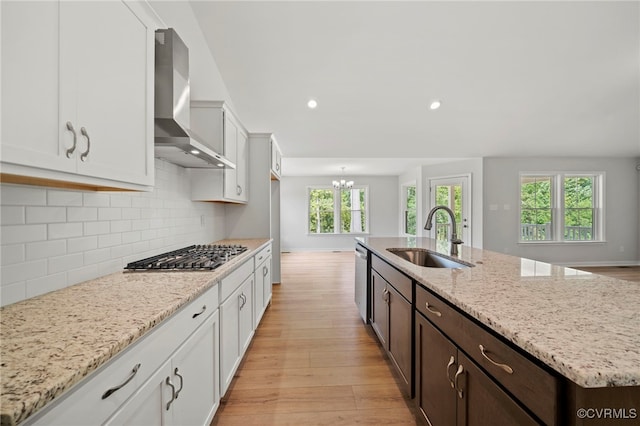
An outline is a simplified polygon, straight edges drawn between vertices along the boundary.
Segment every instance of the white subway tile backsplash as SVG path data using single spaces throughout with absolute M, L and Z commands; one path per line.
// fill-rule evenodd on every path
M 110 208 L 99 208 L 98 211 L 98 220 L 104 221 L 105 220 L 120 220 L 122 217 L 122 209 L 120 208 L 114 208 L 108 207 Z
M 190 198 L 190 182 L 185 169 L 156 159 L 156 175 L 160 175 L 153 192 L 129 193 L 81 191 L 7 184 L 0 184 L 0 222 L 1 226 L 0 243 L 0 306 L 122 270 L 126 263 L 193 244 L 208 243 L 224 237 L 225 206 L 219 204 L 192 202 Z M 199 225 L 202 214 L 206 217 L 205 226 Z
M 83 193 L 79 191 L 58 190 L 50 189 L 47 192 L 47 204 L 50 206 L 81 206 L 83 202 Z
M 0 268 L 0 280 L 3 285 L 14 283 L 44 276 L 47 274 L 47 264 L 46 260 L 38 260 L 34 261 L 28 261 L 20 264 L 4 265 Z
M 50 207 L 30 206 L 26 206 L 26 223 L 32 224 L 39 223 L 57 223 L 66 222 L 67 220 L 65 207 Z
M 83 225 L 83 233 L 85 236 L 96 235 L 108 234 L 110 231 L 110 222 L 106 221 L 101 221 L 97 222 L 85 222 Z
M 85 237 L 71 238 L 67 240 L 67 253 L 76 253 L 83 252 L 96 249 L 98 246 L 98 241 L 97 236 L 87 236 Z
M 48 263 L 48 274 L 53 274 L 78 268 L 84 265 L 83 261 L 84 257 L 82 253 L 77 253 L 61 256 L 57 256 L 49 258 Z
M 93 207 L 68 207 L 67 210 L 67 220 L 70 222 L 75 222 L 96 221 L 98 218 L 98 212 L 97 208 Z
M 109 194 L 105 193 L 97 192 L 84 192 L 83 195 L 83 206 L 88 207 L 108 207 L 110 204 L 110 198 Z
M 17 225 L 25 223 L 25 206 L 2 206 L 0 210 L 0 225 Z
M 2 244 L 4 245 L 18 243 L 23 243 L 37 241 L 42 241 L 47 239 L 47 225 L 43 224 L 39 224 L 35 225 L 18 225 L 2 226 L 0 231 L 2 238 Z
M 83 224 L 78 222 L 72 223 L 55 223 L 47 225 L 48 229 L 48 239 L 59 239 L 64 238 L 79 237 L 83 235 Z
M 26 259 L 28 260 L 45 259 L 54 256 L 63 255 L 67 253 L 67 241 L 63 238 L 58 240 L 54 240 L 28 243 L 25 245 L 26 251 Z
M 121 234 L 107 234 L 98 236 L 98 247 L 100 248 L 111 247 L 122 244 L 122 239 Z
M 0 265 L 7 265 L 22 262 L 24 262 L 25 258 L 25 244 L 15 244 L 13 245 L 6 245 L 0 246 Z
M 106 261 L 111 259 L 111 252 L 109 248 L 103 248 L 99 249 L 91 250 L 84 252 L 84 265 L 88 265 L 95 264 Z
M 26 297 L 32 297 L 53 291 L 61 289 L 67 286 L 67 273 L 58 273 L 26 281 Z
M 8 285 L 2 285 L 0 288 L 0 303 L 2 306 L 18 302 L 27 298 L 25 281 Z
M 20 206 L 33 205 L 39 205 L 43 206 L 47 204 L 46 189 L 37 187 L 32 187 L 16 185 L 3 184 L 0 193 L 0 200 L 2 205 L 16 205 Z

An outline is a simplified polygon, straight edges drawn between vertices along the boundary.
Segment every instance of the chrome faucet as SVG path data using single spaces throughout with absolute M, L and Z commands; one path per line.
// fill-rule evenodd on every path
M 426 230 L 431 230 L 432 226 L 433 216 L 437 210 L 442 209 L 446 211 L 449 215 L 451 219 L 452 230 L 451 239 L 451 246 L 450 253 L 453 257 L 458 255 L 458 246 L 464 242 L 457 237 L 457 230 L 456 223 L 453 211 L 449 207 L 440 205 L 442 206 L 436 206 L 432 208 L 428 215 L 424 228 Z

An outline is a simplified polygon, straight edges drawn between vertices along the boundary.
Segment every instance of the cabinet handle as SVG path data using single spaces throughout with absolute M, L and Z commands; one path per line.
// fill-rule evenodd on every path
M 172 403 L 176 398 L 175 386 L 173 384 L 170 379 L 170 377 L 167 377 L 165 383 L 172 388 L 172 396 L 171 400 L 167 402 L 166 408 L 167 412 L 170 408 L 170 406 Z
M 66 154 L 67 158 L 71 158 L 74 151 L 75 151 L 77 144 L 77 135 L 75 130 L 71 122 L 70 121 L 66 122 L 66 128 L 73 133 L 73 144 L 71 148 L 67 149 Z
M 176 375 L 180 380 L 180 387 L 175 393 L 175 399 L 178 399 L 179 394 L 183 388 L 183 376 L 179 374 L 179 369 L 176 367 L 174 371 L 174 375 Z
M 267 267 L 265 266 L 263 266 L 263 278 L 264 276 L 265 278 L 268 273 L 269 272 Z
M 459 398 L 463 400 L 463 389 L 459 388 L 458 385 L 458 378 L 464 373 L 464 369 L 462 365 L 459 365 L 456 373 L 454 377 L 454 388 L 457 392 Z
M 439 317 L 443 316 L 442 315 L 441 312 L 440 312 L 436 310 L 431 307 L 433 305 L 429 305 L 429 303 L 427 302 L 425 302 L 425 306 L 426 310 L 435 315 Z
M 237 195 L 241 195 L 242 193 L 242 187 L 239 185 L 237 185 Z
M 203 305 L 203 306 L 200 312 L 196 313 L 192 315 L 192 318 L 195 318 L 204 313 L 206 309 L 206 305 Z
M 87 141 L 87 150 L 81 154 L 80 159 L 84 162 L 88 155 L 90 150 L 90 138 L 84 126 L 81 129 L 81 134 L 86 137 Z
M 279 171 L 280 169 L 280 164 L 278 163 L 276 163 L 276 171 Z
M 133 367 L 132 371 L 125 381 L 121 384 L 117 386 L 113 387 L 109 389 L 102 395 L 102 399 L 105 399 L 123 387 L 127 384 L 134 378 L 138 371 L 141 365 L 140 362 Z
M 383 291 L 382 295 L 382 299 L 386 302 L 388 302 L 388 295 L 389 293 L 386 287 Z
M 242 310 L 246 303 L 246 297 L 243 292 L 242 294 L 239 295 L 240 299 L 241 299 L 242 303 L 239 308 L 241 310 Z
M 453 355 L 452 355 L 447 365 L 447 378 L 449 381 L 452 388 L 455 388 L 454 381 L 451 379 L 450 374 L 450 367 L 454 365 L 455 365 L 455 359 Z
M 498 363 L 493 360 L 487 355 L 486 350 L 482 344 L 478 345 L 482 355 L 482 356 L 492 364 L 502 369 L 509 374 L 513 374 L 513 370 L 509 365 L 501 363 Z

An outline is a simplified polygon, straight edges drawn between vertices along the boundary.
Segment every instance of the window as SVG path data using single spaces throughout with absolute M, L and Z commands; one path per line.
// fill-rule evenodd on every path
M 603 241 L 601 208 L 602 204 L 603 173 L 549 173 L 547 174 L 521 174 L 520 179 L 520 242 L 543 241 Z
M 308 188 L 308 229 L 310 234 L 368 233 L 368 216 L 367 187 L 355 187 L 351 189 L 338 190 L 331 187 Z
M 412 235 L 416 235 L 416 192 L 416 188 L 415 184 L 403 186 L 403 200 L 404 222 L 403 226 L 405 234 Z

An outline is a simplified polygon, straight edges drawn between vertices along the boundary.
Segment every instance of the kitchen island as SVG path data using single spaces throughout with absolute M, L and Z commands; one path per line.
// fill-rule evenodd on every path
M 470 339 L 480 336 L 496 340 L 497 345 L 507 345 L 516 355 L 528 360 L 548 377 L 555 411 L 546 417 L 525 405 L 525 410 L 533 411 L 536 422 L 563 424 L 589 420 L 605 420 L 603 412 L 590 411 L 581 419 L 581 413 L 561 413 L 569 407 L 591 409 L 625 409 L 609 414 L 638 420 L 640 413 L 640 289 L 637 284 L 523 258 L 462 246 L 458 257 L 448 256 L 449 243 L 426 238 L 355 238 L 369 250 L 372 281 L 386 279 L 382 297 L 388 305 L 389 290 L 394 290 L 393 280 L 388 278 L 383 271 L 389 266 L 415 283 L 414 293 L 404 292 L 405 302 L 414 306 L 417 313 L 414 322 L 417 340 L 419 319 L 424 318 L 448 339 L 457 344 L 461 354 L 478 356 L 478 364 L 495 355 L 485 351 L 486 344 L 478 350 L 478 344 L 467 344 Z M 474 266 L 459 268 L 429 268 L 416 265 L 392 253 L 388 248 L 422 248 Z M 494 363 L 487 368 L 502 364 L 494 378 L 507 393 L 513 392 L 498 376 L 504 374 L 509 381 L 518 374 L 503 371 L 512 367 L 493 359 Z M 442 322 L 447 312 L 457 315 L 454 328 Z M 622 405 L 612 408 L 610 395 Z M 415 365 L 420 368 L 419 355 L 414 355 Z M 419 342 L 414 339 L 412 347 L 419 351 Z M 372 287 L 372 306 L 377 293 Z M 419 379 L 414 387 L 419 394 Z M 443 308 L 436 312 L 434 304 Z M 372 312 L 372 321 L 375 330 L 375 319 Z
M 217 285 L 271 242 L 267 239 L 221 240 L 216 244 L 241 244 L 249 249 L 213 271 L 167 272 L 119 272 L 3 307 L 0 311 L 0 420 L 2 425 L 12 425 L 20 423 L 44 407 L 67 395 L 76 386 L 87 381 L 136 343 L 177 315 L 186 306 L 211 289 L 215 292 L 211 300 L 218 301 Z M 210 313 L 218 309 L 218 305 L 206 307 Z M 165 347 L 161 341 L 158 347 Z M 197 305 L 198 311 L 204 306 Z M 112 378 L 115 383 L 120 378 Z M 253 274 L 253 261 L 250 268 Z

